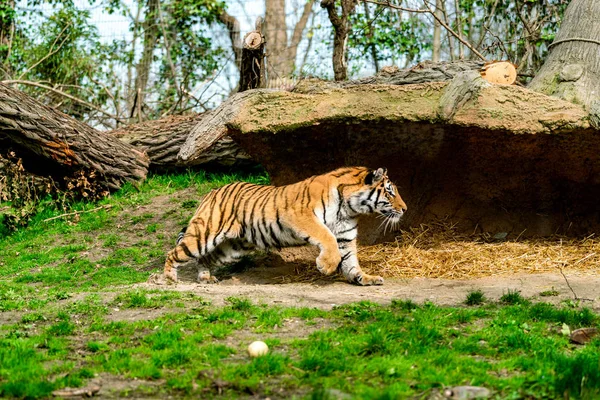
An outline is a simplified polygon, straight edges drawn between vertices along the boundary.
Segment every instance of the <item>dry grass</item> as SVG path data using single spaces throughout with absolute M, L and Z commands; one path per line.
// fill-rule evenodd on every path
M 370 246 L 359 247 L 359 259 L 364 270 L 388 277 L 410 278 L 419 277 L 457 279 L 464 279 L 507 274 L 526 273 L 559 272 L 559 270 L 582 273 L 600 273 L 600 240 L 592 236 L 582 239 L 575 239 L 556 236 L 542 239 L 522 239 L 518 237 L 504 241 L 496 241 L 488 235 L 471 235 L 458 233 L 454 224 L 442 223 L 426 225 L 403 232 L 396 242 Z

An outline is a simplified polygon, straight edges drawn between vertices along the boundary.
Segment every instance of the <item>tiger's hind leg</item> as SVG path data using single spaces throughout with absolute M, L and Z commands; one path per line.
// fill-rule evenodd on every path
M 356 238 L 350 239 L 337 237 L 338 245 L 342 259 L 339 267 L 342 273 L 348 281 L 362 286 L 375 285 L 383 285 L 384 279 L 380 276 L 369 275 L 363 272 L 358 263 L 356 243 Z
M 198 281 L 202 283 L 215 283 L 219 280 L 211 273 L 217 272 L 221 269 L 228 266 L 233 265 L 241 261 L 244 256 L 250 253 L 254 250 L 254 246 L 244 241 L 235 239 L 233 240 L 227 240 L 222 243 L 207 256 L 202 258 L 203 264 L 199 269 L 198 277 Z
M 180 265 L 184 264 L 194 258 L 198 259 L 199 254 L 195 239 L 191 236 L 187 236 L 180 240 L 174 249 L 170 251 L 167 255 L 164 268 L 164 276 L 168 282 L 169 281 L 176 283 L 178 279 L 177 274 L 177 270 Z

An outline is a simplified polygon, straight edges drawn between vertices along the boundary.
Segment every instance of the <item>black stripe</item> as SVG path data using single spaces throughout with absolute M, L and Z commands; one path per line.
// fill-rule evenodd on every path
M 336 214 L 339 221 L 340 218 L 341 220 L 341 213 L 344 200 L 340 187 L 342 185 L 338 185 L 337 190 L 339 198 L 338 201 L 338 210 Z
M 323 219 L 325 225 L 326 223 L 326 209 L 325 202 L 323 198 L 322 196 L 321 201 L 323 208 Z
M 185 243 L 181 242 L 179 245 L 187 256 L 192 258 L 194 257 L 190 251 L 188 247 Z
M 279 209 L 277 209 L 276 212 L 276 222 L 281 233 L 283 234 L 285 232 L 284 229 L 284 228 L 281 222 L 279 213 Z
M 338 244 L 339 243 L 348 243 L 353 241 L 355 239 L 340 238 L 336 238 Z
M 337 232 L 337 234 L 341 234 L 349 232 L 357 228 L 357 225 L 354 225 L 354 226 L 343 231 L 339 232 Z
M 371 198 L 373 194 L 377 189 L 377 187 L 374 188 L 370 190 L 372 191 L 369 192 L 368 199 L 372 199 Z
M 376 207 L 377 205 L 381 194 L 381 190 L 378 190 L 377 195 L 377 196 L 374 203 Z
M 269 226 L 271 237 L 271 239 L 273 239 L 275 246 L 277 249 L 281 249 L 282 245 L 274 231 L 273 227 L 274 226 L 270 225 Z

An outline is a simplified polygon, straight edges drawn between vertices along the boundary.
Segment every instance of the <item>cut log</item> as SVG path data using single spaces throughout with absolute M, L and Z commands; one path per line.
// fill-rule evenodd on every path
M 409 208 L 405 220 L 405 228 L 448 216 L 464 230 L 482 229 L 489 232 L 521 232 L 527 228 L 526 234 L 583 233 L 599 228 L 600 212 L 596 206 L 600 191 L 600 134 L 591 127 L 587 111 L 581 106 L 550 97 L 515 85 L 491 85 L 479 76 L 480 65 L 473 68 L 454 69 L 455 81 L 401 85 L 373 84 L 380 76 L 355 82 L 334 83 L 312 80 L 300 81 L 293 92 L 256 90 L 237 94 L 213 111 L 195 128 L 177 157 L 192 164 L 207 146 L 226 135 L 230 136 L 259 163 L 265 167 L 274 184 L 286 184 L 345 165 L 363 165 L 388 168 L 390 177 L 398 184 Z M 418 72 L 414 69 L 386 74 L 385 79 L 402 81 Z M 361 237 L 369 241 L 377 235 L 376 226 L 362 225 Z M 438 71 L 436 66 L 429 66 L 427 70 Z
M 177 155 L 181 146 L 185 141 L 192 130 L 203 118 L 203 114 L 189 114 L 191 115 L 171 116 L 158 120 L 148 121 L 137 124 L 133 124 L 108 132 L 117 137 L 122 141 L 129 144 L 146 153 L 150 159 L 150 166 L 154 169 L 166 169 L 177 167 Z
M 96 182 L 109 189 L 118 189 L 126 181 L 139 182 L 145 179 L 149 163 L 148 157 L 132 146 L 114 139 L 114 138 L 41 103 L 21 92 L 0 83 L 0 140 L 5 148 L 11 147 L 17 152 L 17 156 L 23 159 L 24 166 L 33 173 L 51 175 L 59 181 L 66 176 L 72 176 L 82 170 L 96 171 Z
M 167 170 L 177 168 L 183 168 L 200 165 L 204 165 L 228 167 L 247 167 L 255 164 L 245 152 L 228 136 L 224 136 L 206 148 L 199 158 L 192 164 L 178 160 L 177 155 L 193 129 L 204 119 L 206 114 L 190 114 L 188 115 L 169 116 L 160 120 L 148 121 L 138 124 L 134 124 L 109 132 L 125 142 L 146 153 L 150 159 L 150 167 L 154 170 Z
M 502 84 L 511 85 L 515 83 L 517 78 L 517 69 L 515 65 L 508 61 L 493 61 L 495 62 L 486 63 L 481 70 L 481 74 L 482 78 L 491 83 L 496 84 Z
M 246 34 L 243 40 L 243 46 L 240 69 L 240 81 L 238 91 L 242 92 L 246 90 L 258 88 L 264 84 L 264 48 L 265 42 L 262 33 L 262 27 L 263 19 L 259 16 L 256 21 L 255 31 L 250 32 Z

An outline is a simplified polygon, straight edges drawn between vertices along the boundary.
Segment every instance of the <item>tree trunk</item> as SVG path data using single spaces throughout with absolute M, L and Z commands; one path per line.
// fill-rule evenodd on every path
M 380 69 L 379 66 L 379 62 L 377 52 L 377 48 L 373 42 L 372 41 L 369 45 L 369 50 L 370 50 L 373 63 L 375 70 L 376 73 L 378 73 Z M 366 3 L 363 3 L 364 10 L 367 21 L 371 21 L 371 18 L 368 3 L 364 2 Z M 373 29 L 371 26 L 369 29 L 368 37 L 372 40 L 373 34 Z
M 595 102 L 600 101 L 600 22 L 600 0 L 573 0 L 565 12 L 561 27 L 552 43 L 548 57 L 539 72 L 529 85 L 530 89 L 583 105 L 589 110 Z
M 6 71 L 6 69 L 9 65 L 8 60 L 12 47 L 12 43 L 14 35 L 14 12 L 15 14 L 14 5 L 15 7 L 14 0 L 2 0 L 0 3 L 0 62 L 4 65 L 3 80 L 10 76 L 10 71 Z
M 293 61 L 287 58 L 287 52 L 288 40 L 286 20 L 285 0 L 265 0 L 265 13 L 264 34 L 267 45 L 267 54 L 269 62 L 267 70 L 269 80 L 276 79 L 277 76 L 286 77 L 290 75 L 292 71 Z
M 341 0 L 341 14 L 338 15 L 335 0 L 321 0 L 321 7 L 327 10 L 329 19 L 334 29 L 334 45 L 332 58 L 334 73 L 334 79 L 337 81 L 343 81 L 347 79 L 346 47 L 348 36 L 350 31 L 349 20 L 349 15 L 354 12 L 357 2 L 356 0 Z
M 136 67 L 136 74 L 134 100 L 131 112 L 131 118 L 136 117 L 141 122 L 143 118 L 142 112 L 149 76 L 151 66 L 159 32 L 158 14 L 160 5 L 160 0 L 147 0 L 147 9 L 143 23 L 144 35 L 144 46 L 141 59 Z
M 308 22 L 312 9 L 312 1 L 306 1 L 300 18 L 294 28 L 290 43 L 288 39 L 286 17 L 286 7 L 285 0 L 265 0 L 265 17 L 263 33 L 265 37 L 268 61 L 267 70 L 267 79 L 270 81 L 276 81 L 282 78 L 289 78 L 295 71 L 295 63 L 297 55 L 297 49 L 302 37 L 303 32 Z M 269 86 L 276 87 L 280 85 L 272 82 Z
M 109 189 L 119 189 L 124 181 L 138 182 L 145 179 L 149 163 L 147 156 L 128 144 L 116 141 L 112 137 L 47 106 L 17 90 L 0 84 L 0 136 L 4 147 L 13 147 L 24 162 L 25 167 L 32 172 L 46 176 L 51 175 L 59 180 L 66 176 L 73 176 L 81 170 L 97 171 L 97 182 Z
M 147 121 L 138 124 L 134 124 L 108 132 L 112 135 L 142 151 L 150 158 L 150 169 L 155 170 L 170 170 L 178 168 L 185 168 L 202 164 L 230 167 L 230 166 L 243 167 L 255 164 L 241 148 L 227 136 L 220 138 L 212 145 L 207 147 L 200 156 L 201 162 L 190 164 L 177 160 L 178 153 L 192 131 L 205 118 L 206 114 L 190 114 L 188 115 L 173 115 L 159 120 Z

